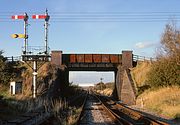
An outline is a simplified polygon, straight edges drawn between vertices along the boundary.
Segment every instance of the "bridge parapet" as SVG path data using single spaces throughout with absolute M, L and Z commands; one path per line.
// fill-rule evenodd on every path
M 62 63 L 65 64 L 81 63 L 95 63 L 93 64 L 101 63 L 105 63 L 120 64 L 122 63 L 122 55 L 120 54 L 63 54 L 62 59 Z
M 98 68 L 106 68 L 108 69 L 103 69 L 101 70 L 106 70 L 108 71 L 110 69 L 114 71 L 116 70 L 119 65 L 123 67 L 123 69 L 133 68 L 133 58 L 132 51 L 122 51 L 122 54 L 63 54 L 63 52 L 61 51 L 52 51 L 51 54 L 51 63 L 57 65 L 55 66 L 65 65 L 69 68 L 73 69 L 74 67 L 79 68 L 76 70 L 79 70 L 81 68 L 86 68 L 80 70 L 95 70 L 97 69 L 99 72 Z M 93 69 L 94 67 L 95 69 Z M 88 68 L 90 69 L 87 69 Z

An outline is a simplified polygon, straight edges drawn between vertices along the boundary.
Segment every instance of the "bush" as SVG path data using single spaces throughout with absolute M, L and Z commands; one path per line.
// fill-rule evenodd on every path
M 149 89 L 151 87 L 148 85 L 145 85 L 138 87 L 138 95 L 142 94 L 145 90 Z
M 95 89 L 99 90 L 103 90 L 106 89 L 106 85 L 102 82 L 95 84 Z
M 21 77 L 21 72 L 26 69 L 24 68 L 26 67 L 24 67 L 19 63 L 21 62 L 8 62 L 6 58 L 2 55 L 3 53 L 4 52 L 0 51 L 0 77 L 1 75 L 0 80 L 0 84 L 7 85 L 5 86 L 9 85 L 9 82 L 14 80 L 19 81 Z
M 161 58 L 153 64 L 151 69 L 148 75 L 148 81 L 149 85 L 153 87 L 162 86 L 176 85 L 180 85 L 180 46 L 180 29 L 177 29 L 175 24 L 173 23 L 169 23 L 171 24 L 166 25 L 164 32 L 162 35 L 161 42 L 161 48 L 159 49 L 159 53 L 158 58 Z
M 176 85 L 180 85 L 180 75 L 178 74 L 180 74 L 179 70 L 180 72 L 180 67 L 174 60 L 170 58 L 164 58 L 166 57 L 162 58 L 153 64 L 151 70 L 150 68 L 150 72 L 148 74 L 148 78 L 147 83 L 152 87 L 163 86 Z

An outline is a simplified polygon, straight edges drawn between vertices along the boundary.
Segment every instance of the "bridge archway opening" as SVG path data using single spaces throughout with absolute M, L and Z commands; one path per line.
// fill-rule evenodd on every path
M 96 72 L 98 71 L 70 71 L 69 74 L 69 82 L 77 85 L 78 84 L 80 86 L 93 86 L 93 85 L 101 82 L 105 83 L 109 83 L 111 82 L 115 83 L 115 73 L 113 71 L 109 71 L 103 72 L 105 71 L 101 72 L 103 71 L 99 72 L 100 71 Z

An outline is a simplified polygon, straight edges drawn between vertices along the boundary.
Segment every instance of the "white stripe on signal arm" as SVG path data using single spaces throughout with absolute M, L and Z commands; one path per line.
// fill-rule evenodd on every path
M 18 19 L 18 15 L 13 16 L 16 18 L 14 19 Z
M 36 15 L 36 19 L 39 19 L 39 15 Z

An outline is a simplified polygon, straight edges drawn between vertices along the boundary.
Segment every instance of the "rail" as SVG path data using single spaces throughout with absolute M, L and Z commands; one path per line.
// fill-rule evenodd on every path
M 89 119 L 90 120 L 88 116 L 89 116 L 85 110 L 89 111 L 90 110 L 96 110 L 96 111 L 100 110 L 107 113 L 104 113 L 110 117 L 108 118 L 111 118 L 113 124 L 122 125 L 127 124 L 127 122 L 123 121 L 123 123 L 121 118 L 121 121 L 119 120 L 120 118 L 118 120 L 118 116 L 117 116 L 110 111 L 97 96 L 93 93 L 91 92 L 93 91 L 88 92 L 91 93 L 87 95 L 87 97 L 84 102 L 82 106 L 82 109 L 80 114 L 78 118 L 78 120 L 76 124 L 79 125 L 84 124 L 88 124 L 92 123 L 94 123 L 92 122 L 94 121 L 90 121 L 90 123 L 89 123 Z M 101 106 L 101 108 L 89 107 L 89 104 L 88 104 L 86 105 L 88 99 L 92 100 L 93 97 L 93 100 L 97 100 L 97 102 L 95 101 L 96 102 L 91 102 L 90 104 L 94 104 L 100 106 Z M 85 116 L 87 116 L 86 120 L 84 120 Z M 93 120 L 95 120 L 94 119 L 96 116 L 92 119 Z M 99 121 L 94 122 L 97 123 Z M 101 124 L 101 123 L 102 122 L 98 123 Z
M 85 105 L 89 92 L 88 93 L 87 91 L 86 96 L 83 103 L 81 107 L 81 112 L 78 117 L 76 121 L 76 124 L 78 125 L 80 123 L 83 112 Z
M 96 95 L 95 96 L 102 104 L 102 105 L 106 111 L 107 113 L 108 111 L 108 113 L 112 118 L 113 116 L 113 118 L 116 122 L 117 124 L 122 125 L 132 125 L 129 121 L 123 118 L 118 115 L 105 105 L 103 101 Z
M 169 124 L 162 121 L 157 120 L 143 114 L 128 107 L 121 103 L 116 103 L 115 101 L 111 100 L 110 99 L 100 95 L 97 95 L 97 96 L 105 106 L 109 111 L 110 109 L 110 112 L 116 116 L 119 120 L 120 121 L 124 124 L 127 125 L 134 124 L 132 125 L 137 124 L 154 125 L 169 125 Z

